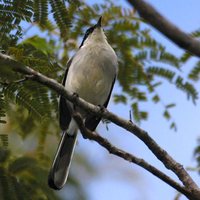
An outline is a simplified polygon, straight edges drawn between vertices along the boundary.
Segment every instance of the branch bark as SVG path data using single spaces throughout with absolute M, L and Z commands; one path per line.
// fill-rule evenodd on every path
M 169 21 L 163 16 L 152 6 L 150 4 L 143 0 L 127 0 L 138 12 L 141 17 L 147 22 L 163 34 L 173 42 L 183 49 L 198 57 L 200 57 L 200 41 L 187 34 L 181 30 L 179 28 Z
M 57 92 L 57 93 L 63 95 L 67 99 L 76 105 L 80 107 L 86 111 L 94 114 L 110 121 L 122 127 L 142 140 L 159 160 L 164 164 L 167 169 L 169 169 L 175 173 L 183 184 L 191 196 L 192 197 L 188 199 L 196 200 L 200 200 L 200 190 L 196 184 L 185 170 L 182 165 L 178 163 L 164 150 L 148 135 L 148 133 L 133 123 L 129 121 L 119 117 L 105 109 L 100 108 L 89 103 L 67 91 L 63 86 L 55 81 L 56 80 L 51 79 L 16 61 L 11 58 L 0 53 L 0 66 L 3 67 L 5 66 L 17 72 L 24 74 L 28 78 L 32 80 L 47 86 Z
M 78 125 L 81 133 L 84 138 L 95 141 L 96 142 L 100 145 L 104 147 L 109 153 L 117 156 L 127 161 L 135 164 L 145 169 L 175 189 L 186 196 L 190 199 L 190 193 L 187 189 L 176 182 L 168 176 L 153 166 L 148 163 L 143 159 L 137 157 L 114 146 L 106 139 L 100 136 L 99 134 L 95 133 L 92 132 L 85 127 L 82 119 L 80 115 L 81 114 L 75 113 L 73 117 Z

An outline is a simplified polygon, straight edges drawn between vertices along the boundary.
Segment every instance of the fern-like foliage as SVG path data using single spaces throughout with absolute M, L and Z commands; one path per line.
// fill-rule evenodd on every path
M 195 81 L 198 81 L 200 77 L 200 61 L 198 61 L 194 67 L 190 72 L 188 76 L 189 78 Z
M 192 80 L 193 81 L 197 82 L 198 81 L 200 77 L 199 78 L 200 72 L 200 63 L 198 59 L 197 59 L 195 64 L 194 65 L 194 66 L 190 71 L 188 75 L 188 78 Z M 189 52 L 185 52 L 180 58 L 180 61 L 184 64 L 191 60 L 193 58 L 194 58 Z M 190 35 L 195 38 L 199 39 L 200 37 L 200 29 L 197 30 L 192 32 Z
M 6 148 L 0 146 L 0 198 L 3 200 L 17 200 L 38 199 L 58 200 L 62 198 L 58 194 L 58 193 L 48 187 L 47 183 L 47 179 L 50 162 L 49 158 L 42 153 L 32 152 L 23 156 L 16 156 L 14 152 L 12 152 Z M 75 178 L 77 177 L 70 176 L 68 183 L 68 187 L 72 190 L 69 195 L 65 196 L 65 200 L 76 199 L 81 199 L 85 200 L 86 199 L 80 182 Z M 84 165 L 92 170 L 94 170 L 86 161 L 85 165 L 82 157 L 80 156 L 79 160 Z
M 91 6 L 78 2 L 77 4 L 69 2 L 67 5 L 65 1 L 45 0 L 35 0 L 28 4 L 30 12 L 29 17 L 24 20 L 32 22 L 33 21 L 44 30 L 48 30 L 48 37 L 44 39 L 38 36 L 34 36 L 27 39 L 18 45 L 9 45 L 5 48 L 9 54 L 15 57 L 15 59 L 33 68 L 38 71 L 59 81 L 62 79 L 57 74 L 62 74 L 69 56 L 78 46 L 77 41 L 84 31 L 86 25 L 92 24 L 95 17 L 103 14 L 104 18 L 104 23 L 106 27 L 106 34 L 109 41 L 117 53 L 119 58 L 119 70 L 118 81 L 124 93 L 123 95 L 115 95 L 116 102 L 127 103 L 127 98 L 132 100 L 131 104 L 136 122 L 148 118 L 148 113 L 139 109 L 140 107 L 140 102 L 147 102 L 150 100 L 158 104 L 162 98 L 156 91 L 156 86 L 157 78 L 163 78 L 184 92 L 194 101 L 197 99 L 197 93 L 193 85 L 184 79 L 179 71 L 181 63 L 179 59 L 175 56 L 166 51 L 164 46 L 152 37 L 149 30 L 141 28 L 140 24 L 143 23 L 134 15 L 133 11 L 128 9 L 124 10 L 110 1 L 107 2 L 108 6 L 104 4 L 95 4 Z M 52 113 L 57 113 L 56 102 L 56 96 L 53 92 L 49 92 L 49 90 L 29 81 L 25 81 L 18 84 L 18 80 L 17 83 L 13 83 L 3 87 L 6 97 L 13 100 L 18 104 L 28 109 L 29 113 L 40 118 L 45 118 L 45 116 L 52 116 Z M 54 29 L 49 29 L 48 24 L 50 23 L 54 27 L 58 27 L 61 34 L 61 38 L 65 41 L 63 44 L 56 41 L 58 39 Z M 19 75 L 14 82 L 22 77 Z M 163 114 L 168 119 L 170 115 Z M 53 97 L 53 106 L 50 97 Z M 152 94 L 150 98 L 147 91 Z M 20 18 L 19 21 L 21 21 L 25 18 Z M 164 105 L 164 113 L 166 109 Z M 52 108 L 56 109 L 52 112 Z M 73 23 L 72 27 L 69 26 Z
M 200 175 L 200 139 L 198 139 L 198 144 L 194 151 L 194 155 L 196 159 L 197 163 L 197 168 Z
M 8 46 L 16 44 L 17 40 L 22 36 L 22 28 L 20 24 L 23 21 L 30 22 L 33 14 L 32 10 L 33 11 L 32 7 L 33 1 L 31 0 L 17 1 L 19 0 L 6 0 L 0 3 L 0 48 L 4 50 L 6 50 Z
M 68 14 L 65 4 L 64 5 L 63 1 L 59 0 L 49 0 L 52 8 L 52 9 L 51 13 L 52 11 L 55 20 L 61 32 L 61 36 L 64 38 L 66 38 L 67 34 L 67 28 L 69 27 L 70 23 L 70 19 L 68 18 Z
M 10 159 L 10 154 L 8 149 L 7 151 L 8 155 L 0 165 L 0 195 L 1 199 L 16 200 L 21 200 L 31 199 L 45 199 L 55 200 L 61 199 L 50 189 L 49 189 L 46 183 L 46 177 L 48 174 L 48 169 L 43 165 L 39 164 L 38 160 L 30 156 L 19 157 Z M 0 148 L 0 153 L 6 151 L 2 148 Z M 46 164 L 47 166 L 47 161 Z
M 34 3 L 34 17 L 33 15 L 34 22 L 38 23 L 40 26 L 44 26 L 46 24 L 48 17 L 48 0 L 35 0 Z
M 182 77 L 178 76 L 175 82 L 175 83 L 177 87 L 178 88 L 182 90 L 187 93 L 188 100 L 189 99 L 191 98 L 194 103 L 195 103 L 195 102 L 198 97 L 198 93 L 192 84 L 186 81 L 187 82 L 184 82 Z
M 106 32 L 109 41 L 115 49 L 119 58 L 119 70 L 118 79 L 124 95 L 116 95 L 114 101 L 125 103 L 129 99 L 133 100 L 131 106 L 133 110 L 134 118 L 136 121 L 140 121 L 144 119 L 147 119 L 148 115 L 146 111 L 140 110 L 140 102 L 143 102 L 151 100 L 156 103 L 159 103 L 162 98 L 158 92 L 157 94 L 156 88 L 160 85 L 155 85 L 158 79 L 163 78 L 168 81 L 176 87 L 186 93 L 194 102 L 198 97 L 196 89 L 192 85 L 181 76 L 180 72 L 181 62 L 176 56 L 165 50 L 165 47 L 151 36 L 150 31 L 146 29 L 142 29 L 138 20 L 133 21 L 134 13 L 130 10 L 125 11 L 111 3 L 111 5 L 104 9 L 105 18 L 107 19 L 106 24 L 109 27 Z M 164 117 L 167 119 L 172 119 L 169 109 L 166 111 L 167 104 L 162 101 Z M 94 9 L 98 12 L 103 8 L 97 5 Z M 177 76 L 182 79 L 182 84 L 176 81 Z M 114 20 L 108 15 L 111 11 L 116 20 Z M 153 97 L 149 99 L 149 94 L 145 91 L 147 91 L 153 95 Z M 176 124 L 173 120 L 171 123 Z M 176 126 L 169 125 L 173 128 Z
M 192 58 L 192 57 L 191 53 L 188 52 L 184 52 L 180 59 L 181 61 L 185 63 L 186 62 L 191 58 Z M 195 38 L 199 39 L 200 37 L 200 29 L 193 31 L 190 35 Z
M 6 50 L 6 47 L 14 45 L 23 35 L 24 31 L 22 27 L 22 22 L 27 22 L 31 24 L 35 23 L 39 25 L 43 30 L 49 30 L 51 31 L 57 27 L 59 30 L 62 38 L 66 38 L 68 29 L 71 23 L 70 21 L 65 3 L 65 1 L 57 0 L 59 1 L 53 0 L 26 0 L 22 1 L 16 0 L 4 0 L 0 2 L 0 39 L 1 49 Z M 56 26 L 53 26 L 52 18 L 56 21 Z M 53 16 L 50 15 L 53 14 Z M 9 41 L 9 46 L 8 44 Z
M 176 105 L 172 102 L 165 102 L 157 90 L 162 84 L 172 84 L 179 90 L 183 91 L 188 97 L 194 101 L 198 98 L 198 94 L 192 83 L 187 78 L 183 77 L 180 69 L 182 64 L 190 59 L 191 55 L 185 53 L 180 59 L 168 52 L 162 44 L 152 37 L 149 29 L 144 29 L 141 25 L 142 21 L 136 16 L 133 10 L 129 9 L 123 9 L 119 6 L 115 5 L 114 1 L 109 1 L 92 5 L 88 5 L 82 1 L 42 0 L 1 0 L 0 5 L 0 45 L 1 51 L 13 57 L 16 61 L 24 64 L 59 82 L 62 80 L 68 58 L 76 51 L 87 27 L 95 23 L 93 21 L 103 14 L 103 22 L 108 40 L 111 45 L 115 50 L 119 59 L 119 68 L 118 81 L 122 92 L 114 95 L 114 102 L 119 103 L 130 104 L 135 122 L 139 122 L 148 118 L 149 114 L 146 110 L 142 109 L 142 104 L 151 101 L 156 104 L 160 103 L 163 107 L 161 114 L 169 123 L 170 128 L 176 130 L 176 124 L 171 113 L 171 109 Z M 9 66 L 0 65 L 0 123 L 7 121 L 6 128 L 7 132 L 16 134 L 24 141 L 28 138 L 33 135 L 37 138 L 37 144 L 33 152 L 28 155 L 18 156 L 11 153 L 11 156 L 4 151 L 0 149 L 0 198 L 9 199 L 29 199 L 30 194 L 36 199 L 58 199 L 58 197 L 47 188 L 47 170 L 50 166 L 49 157 L 45 153 L 48 143 L 46 142 L 48 137 L 59 133 L 58 121 L 57 111 L 58 95 L 53 91 L 48 88 L 27 79 L 21 74 L 11 71 Z M 69 199 L 85 199 L 83 189 L 77 180 L 75 176 L 70 176 L 69 183 L 73 186 L 74 194 L 71 190 Z M 189 79 L 198 80 L 199 74 L 199 62 L 189 74 Z M 27 39 L 26 33 L 32 30 L 37 33 Z M 199 33 L 197 32 L 192 35 L 199 38 Z
M 168 80 L 168 81 L 172 81 L 175 75 L 175 72 L 171 70 L 160 67 L 154 66 L 150 66 L 146 69 L 148 74 L 153 75 L 159 76 Z

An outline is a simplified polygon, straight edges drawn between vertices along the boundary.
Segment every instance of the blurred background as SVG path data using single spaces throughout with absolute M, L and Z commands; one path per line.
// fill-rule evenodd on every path
M 103 26 L 109 42 L 116 52 L 119 59 L 119 74 L 108 109 L 112 112 L 126 119 L 130 119 L 130 112 L 133 121 L 149 133 L 156 142 L 187 169 L 198 185 L 200 185 L 199 169 L 200 163 L 200 144 L 198 140 L 200 132 L 199 120 L 200 112 L 200 103 L 198 98 L 200 65 L 199 60 L 176 46 L 138 16 L 137 11 L 125 1 L 93 1 L 17 0 L 2 0 L 0 4 L 0 46 L 1 52 L 10 55 L 18 61 L 60 82 L 62 81 L 67 61 L 77 50 L 83 37 L 85 30 L 96 22 L 99 16 L 103 16 Z M 20 74 L 14 73 L 5 66 L 0 66 L 0 186 L 0 200 L 30 199 L 95 200 L 123 199 L 128 200 L 160 200 L 187 199 L 172 188 L 145 170 L 137 166 L 110 154 L 95 142 L 83 139 L 80 134 L 79 137 L 67 184 L 61 191 L 54 191 L 48 188 L 47 181 L 48 172 L 59 141 L 60 135 L 57 106 L 58 96 L 55 92 L 37 83 L 27 80 Z M 152 5 L 169 20 L 186 32 L 197 38 L 200 38 L 200 21 L 199 12 L 200 2 L 193 0 L 189 1 L 183 0 L 174 1 L 170 0 L 149 0 L 148 2 Z M 142 142 L 131 134 L 116 125 L 106 121 L 98 126 L 96 131 L 116 146 L 124 150 L 144 159 L 178 181 L 175 175 L 166 169 L 162 165 Z

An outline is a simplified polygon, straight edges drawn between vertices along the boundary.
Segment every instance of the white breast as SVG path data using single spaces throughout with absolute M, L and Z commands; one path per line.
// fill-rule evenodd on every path
M 117 67 L 117 58 L 114 51 L 107 42 L 104 44 L 94 45 L 96 46 L 90 45 L 84 46 L 78 51 L 73 60 L 69 69 L 67 77 L 65 86 L 67 90 L 77 93 L 80 97 L 93 104 L 98 105 L 103 105 L 106 101 L 110 93 L 111 87 L 116 75 Z

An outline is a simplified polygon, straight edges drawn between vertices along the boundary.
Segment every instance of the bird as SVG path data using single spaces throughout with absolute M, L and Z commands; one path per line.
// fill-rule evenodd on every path
M 98 20 L 96 24 L 87 29 L 78 50 L 72 58 L 68 60 L 67 66 L 62 84 L 69 92 L 76 94 L 81 98 L 90 103 L 97 106 L 107 107 L 117 75 L 118 67 L 118 60 L 115 52 L 108 42 L 101 24 L 102 16 Z M 48 183 L 49 187 L 56 190 L 61 190 L 66 183 L 73 154 L 77 138 L 78 127 L 72 116 L 74 111 L 78 111 L 81 115 L 83 119 L 85 127 L 91 131 L 95 131 L 95 130 L 101 119 L 101 117 L 96 117 L 94 114 L 88 113 L 75 106 L 61 95 L 59 98 L 59 122 L 62 133 L 61 139 L 56 152 L 50 171 L 49 170 Z

